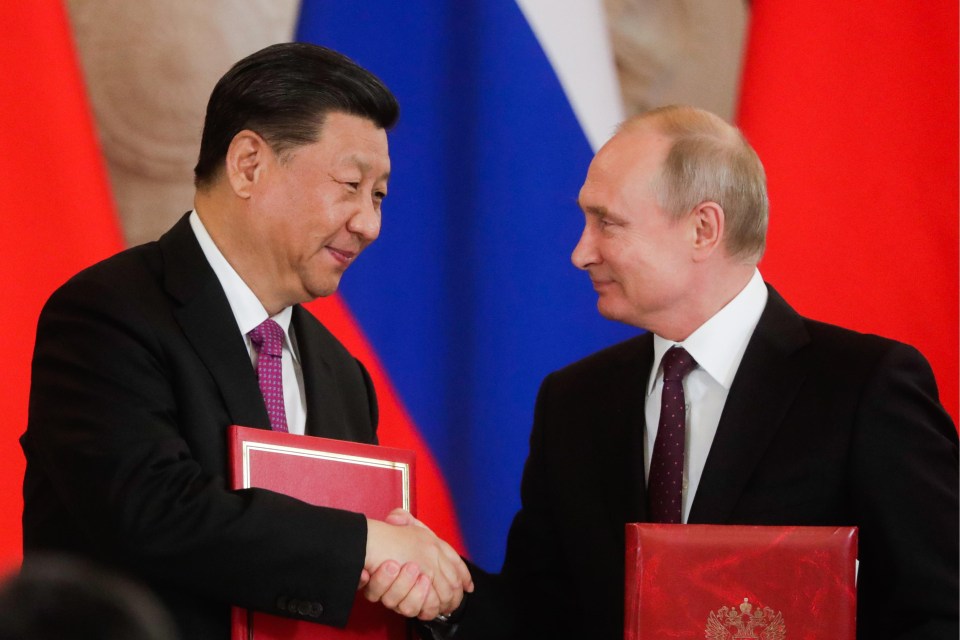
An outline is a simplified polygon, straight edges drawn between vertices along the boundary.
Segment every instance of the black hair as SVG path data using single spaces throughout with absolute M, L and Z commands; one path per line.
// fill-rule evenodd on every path
M 179 637 L 172 618 L 156 597 L 143 586 L 88 561 L 66 556 L 39 554 L 27 559 L 19 573 L 7 578 L 0 587 L 0 640 L 175 640 Z
M 395 97 L 377 77 L 342 54 L 321 46 L 304 43 L 282 43 L 267 47 L 237 62 L 216 84 L 208 102 L 197 165 L 194 170 L 196 187 L 200 188 L 211 185 L 219 172 L 231 141 L 238 132 L 249 129 L 259 134 L 279 156 L 289 149 L 318 141 L 325 114 L 336 112 L 367 118 L 384 130 L 393 127 L 399 116 L 399 106 Z

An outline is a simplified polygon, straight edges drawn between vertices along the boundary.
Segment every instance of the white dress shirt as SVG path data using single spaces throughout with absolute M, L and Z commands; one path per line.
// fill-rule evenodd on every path
M 256 296 L 228 262 L 205 229 L 196 211 L 192 211 L 189 220 L 191 227 L 208 262 L 215 273 L 224 291 L 246 346 L 254 369 L 257 363 L 257 353 L 248 334 L 270 316 Z M 282 354 L 282 375 L 285 411 L 289 433 L 305 434 L 306 416 L 305 396 L 301 366 L 294 332 L 290 324 L 292 308 L 288 307 L 271 317 L 284 331 Z
M 665 352 L 675 344 L 683 347 L 699 365 L 684 380 L 683 384 L 686 407 L 686 445 L 685 450 L 681 521 L 686 523 L 719 422 L 728 393 L 749 341 L 767 302 L 768 292 L 757 269 L 751 279 L 739 294 L 682 342 L 676 343 L 654 335 L 654 358 L 645 397 L 645 412 L 646 426 L 644 446 L 645 469 L 648 474 L 658 428 L 663 380 L 663 375 L 660 363 Z

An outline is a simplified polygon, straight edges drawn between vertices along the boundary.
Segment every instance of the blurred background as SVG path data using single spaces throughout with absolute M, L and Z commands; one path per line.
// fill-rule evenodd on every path
M 519 505 L 519 482 L 538 384 L 548 372 L 638 331 L 600 318 L 588 279 L 568 262 L 583 220 L 575 201 L 592 154 L 625 116 L 664 104 L 687 103 L 708 109 L 741 126 L 767 168 L 772 205 L 768 248 L 760 272 L 804 315 L 915 344 L 933 365 L 944 404 L 958 421 L 958 9 L 955 1 L 845 3 L 720 0 L 326 0 L 217 0 L 203 1 L 41 0 L 0 6 L 0 46 L 7 69 L 0 79 L 3 149 L 0 180 L 5 231 L 0 249 L 7 361 L 1 400 L 5 420 L 0 441 L 0 570 L 19 564 L 22 458 L 17 441 L 26 423 L 30 355 L 37 316 L 45 298 L 74 272 L 125 247 L 156 239 L 192 206 L 192 177 L 207 96 L 218 78 L 238 59 L 269 44 L 294 39 L 324 44 L 347 54 L 381 77 L 401 100 L 401 121 L 390 137 L 393 171 L 381 237 L 345 277 L 339 294 L 309 306 L 369 367 L 375 379 L 382 408 L 381 443 L 417 450 L 420 517 L 483 567 L 498 570 L 511 517 Z

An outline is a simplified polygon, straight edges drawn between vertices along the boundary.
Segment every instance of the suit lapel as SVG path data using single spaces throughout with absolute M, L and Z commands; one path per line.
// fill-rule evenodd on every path
M 158 241 L 164 261 L 165 288 L 178 303 L 173 312 L 185 335 L 217 384 L 229 415 L 234 424 L 269 429 L 269 420 L 249 356 L 223 289 L 207 261 L 189 225 L 188 216 L 184 217 Z
M 801 317 L 768 285 L 769 299 L 744 355 L 727 398 L 688 519 L 692 523 L 723 523 L 728 521 L 753 471 L 776 432 L 809 371 L 797 351 L 810 341 Z
M 653 357 L 653 345 L 652 334 L 648 333 L 636 338 L 637 349 L 625 358 L 620 369 L 614 372 L 615 385 L 610 400 L 610 407 L 623 406 L 624 412 L 615 419 L 619 426 L 619 431 L 615 437 L 609 439 L 611 447 L 605 459 L 620 461 L 619 480 L 613 484 L 612 494 L 619 485 L 624 495 L 611 495 L 611 503 L 617 526 L 622 527 L 624 522 L 645 522 L 647 509 L 645 483 L 644 446 L 645 418 L 644 407 L 647 384 Z
M 329 360 L 322 347 L 325 338 L 318 322 L 307 310 L 298 305 L 293 308 L 292 323 L 295 331 L 301 366 L 307 403 L 307 413 L 306 434 L 330 438 L 354 440 L 355 436 L 349 432 L 344 413 L 340 408 L 338 383 Z

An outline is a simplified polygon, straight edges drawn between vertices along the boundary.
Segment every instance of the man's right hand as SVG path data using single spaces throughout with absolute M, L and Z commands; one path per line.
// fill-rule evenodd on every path
M 473 581 L 465 564 L 453 548 L 407 512 L 397 509 L 384 521 L 368 519 L 367 553 L 361 583 L 368 601 L 378 602 L 404 616 L 430 620 L 442 613 L 450 613 L 458 607 L 465 593 L 473 590 Z

